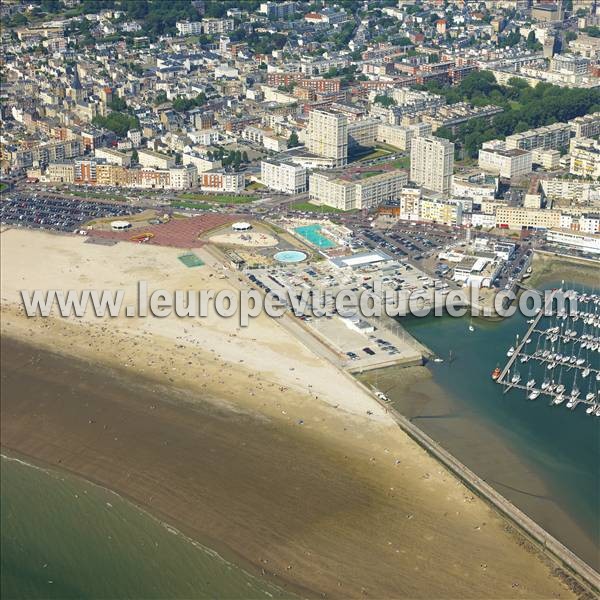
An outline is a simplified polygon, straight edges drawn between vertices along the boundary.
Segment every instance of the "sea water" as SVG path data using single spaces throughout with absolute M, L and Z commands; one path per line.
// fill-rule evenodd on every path
M 163 524 L 117 495 L 72 476 L 56 471 L 37 468 L 13 456 L 3 456 L 1 462 L 1 554 L 1 598 L 40 598 L 73 599 L 95 598 L 281 598 L 284 593 L 266 582 L 260 580 Z

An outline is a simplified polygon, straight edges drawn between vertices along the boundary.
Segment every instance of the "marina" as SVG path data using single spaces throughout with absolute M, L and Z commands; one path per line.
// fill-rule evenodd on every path
M 584 406 L 587 415 L 600 417 L 600 295 L 593 293 L 579 293 L 572 289 L 563 293 L 577 302 L 569 303 L 569 311 L 563 306 L 554 306 L 557 293 L 560 289 L 549 295 L 543 308 L 528 323 L 529 327 L 521 338 L 517 335 L 515 343 L 506 351 L 508 361 L 501 370 L 498 366 L 492 373 L 492 378 L 504 388 L 503 394 L 513 390 L 522 390 L 527 400 L 533 401 L 543 396 L 549 399 L 550 406 L 564 405 L 574 411 L 580 404 Z

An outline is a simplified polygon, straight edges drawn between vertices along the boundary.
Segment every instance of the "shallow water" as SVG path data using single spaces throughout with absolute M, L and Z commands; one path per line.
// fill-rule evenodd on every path
M 1 580 L 2 598 L 191 598 L 259 598 L 282 597 L 281 592 L 222 559 L 215 553 L 189 540 L 175 530 L 166 526 L 115 494 L 74 477 L 54 471 L 37 468 L 11 456 L 1 458 Z

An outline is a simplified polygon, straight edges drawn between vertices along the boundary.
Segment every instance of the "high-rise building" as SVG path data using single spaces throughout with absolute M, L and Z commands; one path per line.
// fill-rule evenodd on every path
M 323 110 L 311 110 L 309 117 L 309 122 L 307 132 L 307 141 L 306 146 L 308 151 L 322 157 L 331 158 L 334 166 L 343 166 L 347 164 L 348 150 L 348 124 L 346 116 L 342 114 Z
M 414 138 L 411 143 L 411 156 L 410 180 L 425 188 L 442 193 L 450 193 L 454 162 L 454 144 L 445 139 L 434 136 Z

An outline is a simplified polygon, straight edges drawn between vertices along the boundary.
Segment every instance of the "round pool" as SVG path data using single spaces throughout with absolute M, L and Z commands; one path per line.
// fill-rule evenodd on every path
M 283 251 L 275 254 L 274 259 L 282 263 L 295 263 L 304 261 L 307 257 L 306 253 L 299 251 Z

